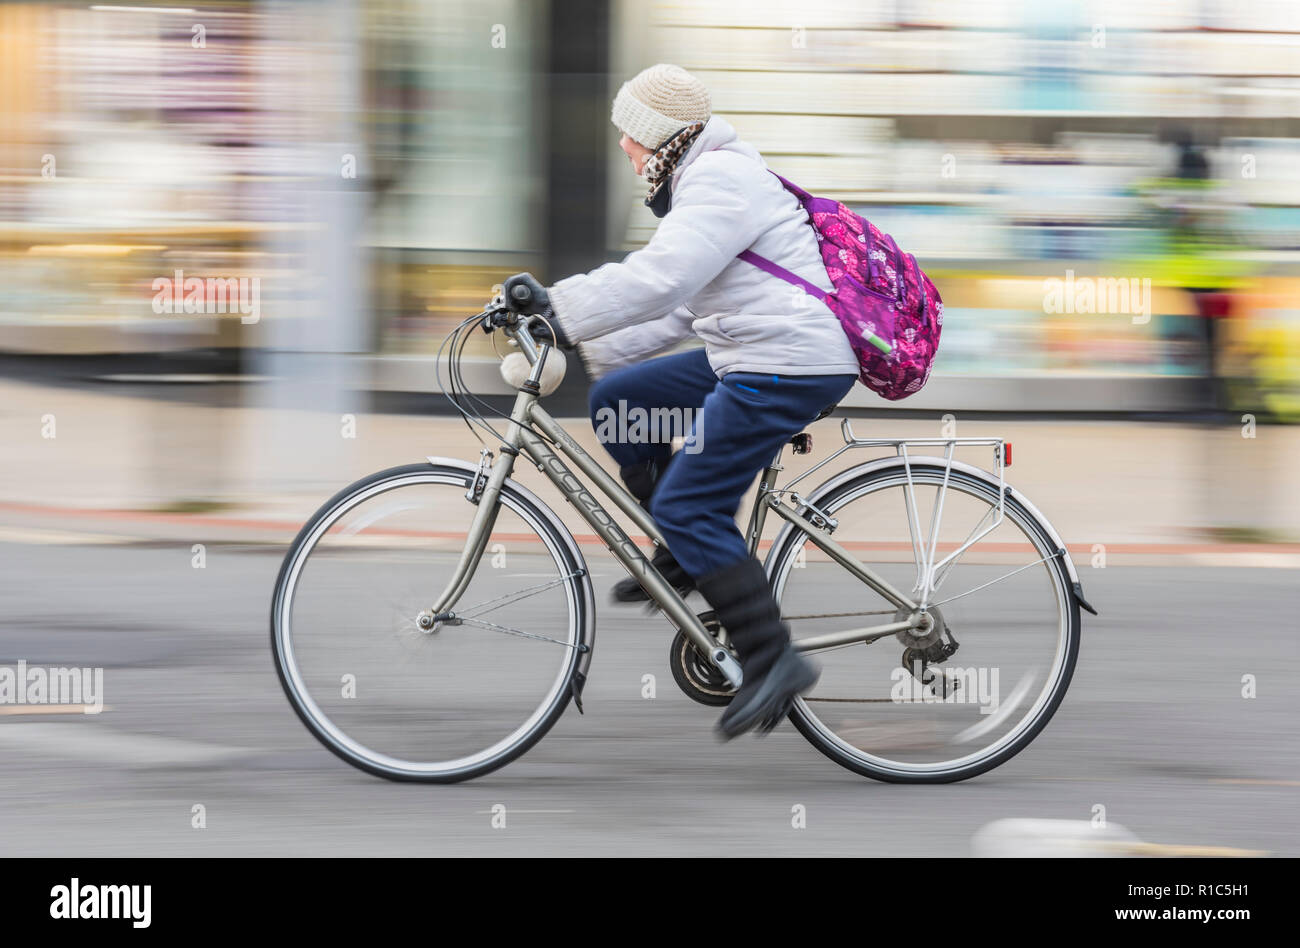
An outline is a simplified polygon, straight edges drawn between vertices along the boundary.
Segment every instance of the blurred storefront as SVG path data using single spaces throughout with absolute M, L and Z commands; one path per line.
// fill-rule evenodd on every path
M 1281 410 L 1280 390 L 1296 390 L 1300 377 L 1278 357 L 1300 320 L 1295 278 L 1300 241 L 1300 8 L 1288 3 L 1027 3 L 1016 0 L 961 4 L 900 0 L 803 4 L 795 23 L 784 4 L 704 2 L 653 5 L 652 59 L 668 57 L 701 75 L 715 92 L 715 103 L 784 175 L 818 193 L 840 198 L 916 252 L 945 295 L 945 326 L 941 355 L 929 387 L 899 407 L 1122 411 L 1174 409 L 1206 405 L 1206 319 L 1221 320 L 1219 370 L 1233 376 L 1228 403 L 1259 411 L 1259 385 L 1274 393 L 1271 408 Z M 1121 279 L 1151 283 L 1143 308 L 1052 311 L 1046 300 L 1054 283 L 1107 285 Z M 1204 162 L 1206 179 L 1187 215 L 1172 212 L 1152 184 L 1176 177 L 1188 141 Z M 1217 290 L 1232 302 L 1207 315 L 1191 290 Z M 636 215 L 623 246 L 635 246 L 654 225 L 647 215 Z M 1182 218 L 1195 211 L 1200 240 L 1190 248 Z
M 861 211 L 917 254 L 945 295 L 944 343 L 931 386 L 899 408 L 1126 411 L 1174 410 L 1207 404 L 1300 418 L 1300 7 L 1292 3 L 1104 2 L 817 0 L 793 8 L 778 0 L 551 4 L 512 0 L 337 0 L 324 4 L 226 1 L 211 7 L 0 2 L 0 351 L 58 353 L 210 349 L 354 352 L 377 387 L 432 389 L 431 356 L 452 324 L 477 309 L 503 275 L 527 267 L 552 280 L 640 246 L 655 225 L 616 146 L 607 103 L 622 78 L 653 61 L 674 61 L 704 78 L 721 112 L 788 178 Z M 178 272 L 260 280 L 260 315 L 156 313 L 154 281 Z M 1051 306 L 1051 281 L 1149 286 L 1122 311 Z M 1207 389 L 1208 346 L 1224 385 Z M 862 389 L 855 403 L 883 406 Z

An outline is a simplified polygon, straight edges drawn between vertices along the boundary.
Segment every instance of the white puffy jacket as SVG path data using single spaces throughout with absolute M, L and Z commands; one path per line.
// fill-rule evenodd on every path
M 828 291 L 832 290 L 812 229 L 800 204 L 768 170 L 758 150 L 738 139 L 732 125 L 714 115 L 679 162 L 671 180 L 672 206 L 648 244 L 620 261 L 560 281 L 549 289 L 552 307 L 595 377 L 664 351 L 694 333 L 703 340 L 711 366 L 719 376 L 738 371 L 796 375 L 858 373 L 859 366 L 837 317 L 818 299 L 735 256 L 748 248 Z

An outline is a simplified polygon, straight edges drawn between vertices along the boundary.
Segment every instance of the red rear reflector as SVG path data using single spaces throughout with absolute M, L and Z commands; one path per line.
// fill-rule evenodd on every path
M 1004 442 L 1004 466 L 1011 466 L 1012 462 L 1012 444 L 1009 442 Z

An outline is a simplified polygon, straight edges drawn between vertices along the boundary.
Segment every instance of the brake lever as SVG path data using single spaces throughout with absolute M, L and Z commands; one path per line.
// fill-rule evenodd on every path
M 485 307 L 480 324 L 480 326 L 484 333 L 489 334 L 505 325 L 509 325 L 517 319 L 516 315 L 503 305 L 495 300 Z

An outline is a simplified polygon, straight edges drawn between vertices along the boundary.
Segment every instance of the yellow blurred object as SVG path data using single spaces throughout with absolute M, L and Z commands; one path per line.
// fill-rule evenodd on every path
M 125 256 L 136 251 L 163 251 L 167 249 L 166 245 L 81 244 L 61 244 L 59 245 L 34 245 L 28 248 L 28 254 L 40 256 Z

